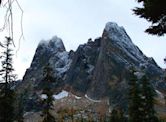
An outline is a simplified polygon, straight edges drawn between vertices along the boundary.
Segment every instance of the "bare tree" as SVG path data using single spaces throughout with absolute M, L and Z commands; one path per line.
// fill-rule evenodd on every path
M 12 40 L 13 45 L 15 46 L 13 37 L 14 33 L 13 28 L 13 23 L 14 25 L 13 20 L 13 3 L 16 3 L 17 6 L 21 12 L 21 18 L 20 22 L 21 26 L 21 32 L 20 36 L 19 41 L 23 38 L 23 28 L 22 24 L 23 18 L 23 12 L 24 14 L 23 10 L 20 5 L 18 1 L 19 0 L 10 0 L 4 1 L 6 0 L 0 0 L 0 7 L 3 7 L 1 8 L 6 9 L 6 12 L 4 16 L 4 22 L 2 27 L 0 27 L 0 32 L 2 32 L 8 28 L 8 35 L 6 35 L 6 36 L 11 38 Z M 0 19 L 2 19 L 1 17 Z M 1 42 L 0 44 L 1 46 Z

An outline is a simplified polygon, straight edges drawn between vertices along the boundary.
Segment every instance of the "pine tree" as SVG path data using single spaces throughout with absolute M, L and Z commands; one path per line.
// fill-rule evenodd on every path
M 129 87 L 129 111 L 128 109 L 129 113 L 129 122 L 142 122 L 142 118 L 141 113 L 142 115 L 142 110 L 140 109 L 141 103 L 140 91 L 139 88 L 137 76 L 134 75 L 135 71 L 133 69 L 130 76 Z
M 111 115 L 110 122 L 118 122 L 119 117 L 118 116 L 118 111 L 115 109 L 113 109 L 111 113 Z
M 12 53 L 12 49 L 10 48 L 11 44 L 11 40 L 12 41 L 10 37 L 6 37 L 6 40 L 4 45 L 5 51 L 3 52 L 2 59 L 3 59 L 2 64 L 2 70 L 1 68 L 0 73 L 2 77 L 1 85 L 2 85 L 0 92 L 0 122 L 13 122 L 14 118 L 14 102 L 15 96 L 14 92 L 11 88 L 10 84 L 13 80 L 14 81 L 15 76 L 12 72 L 14 71 L 12 64 L 12 58 L 13 54 Z
M 158 119 L 156 115 L 155 116 L 154 102 L 154 98 L 155 94 L 154 90 L 149 81 L 149 80 L 145 74 L 144 74 L 138 81 L 137 76 L 134 75 L 134 72 L 132 72 L 131 77 L 131 81 L 129 83 L 129 122 L 158 122 Z
M 26 92 L 22 93 L 18 96 L 20 97 L 17 97 L 16 105 L 17 103 L 16 107 L 17 107 L 16 111 L 17 115 L 16 113 L 16 118 L 17 122 L 23 122 L 24 118 L 23 119 L 24 110 L 24 106 L 22 105 L 24 105 L 23 101 L 25 100 L 24 97 L 25 96 L 27 95 L 24 93 Z
M 114 109 L 113 109 L 111 113 L 110 122 L 126 122 L 127 121 L 125 117 L 124 118 L 124 114 L 122 110 L 117 108 L 116 108 Z
M 47 97 L 44 101 L 45 105 L 44 106 L 43 112 L 44 118 L 43 122 L 55 122 L 55 121 L 54 117 L 50 114 L 50 109 L 52 109 L 52 104 L 53 106 L 52 102 L 53 100 L 52 95 L 53 95 L 51 91 L 49 90 L 51 89 L 45 89 L 43 93 L 44 94 L 48 95 L 47 96 Z
M 127 122 L 127 119 L 124 115 L 124 111 L 122 109 L 118 109 L 119 121 L 120 122 Z
M 143 3 L 143 7 L 137 7 L 133 10 L 135 14 L 139 16 L 140 18 L 144 18 L 148 21 L 152 23 L 152 25 L 147 29 L 146 30 L 147 33 L 155 35 L 161 36 L 165 34 L 166 34 L 166 1 L 164 0 L 137 0 L 137 2 L 141 3 L 141 2 Z
M 43 102 L 44 106 L 43 113 L 44 118 L 43 122 L 55 122 L 55 118 L 50 114 L 50 110 L 52 109 L 53 103 L 53 92 L 51 90 L 51 83 L 54 79 L 52 76 L 52 70 L 49 65 L 49 63 L 44 69 L 44 78 L 42 82 L 44 83 L 43 94 L 45 94 L 47 96 L 45 100 Z
M 153 88 L 150 83 L 146 75 L 145 75 L 141 78 L 142 90 L 142 94 L 141 92 L 142 97 L 142 101 L 143 115 L 142 113 L 143 122 L 158 122 L 158 120 L 155 114 L 154 106 L 154 102 L 155 92 L 153 89 Z

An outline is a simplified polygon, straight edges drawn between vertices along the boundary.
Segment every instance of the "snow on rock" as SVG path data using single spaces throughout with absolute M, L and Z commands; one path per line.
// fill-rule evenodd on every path
M 53 41 L 55 46 L 59 48 L 60 46 L 60 48 L 64 46 L 62 40 L 56 36 L 55 36 L 53 37 L 52 37 L 51 41 Z
M 56 56 L 57 57 L 60 59 L 57 61 L 56 61 L 55 65 L 54 65 L 57 72 L 57 76 L 59 76 L 59 77 L 63 75 L 70 67 L 71 61 L 71 59 L 69 59 L 69 53 L 65 51 L 63 52 L 57 53 Z
M 47 95 L 46 94 L 42 94 L 41 97 L 41 99 L 47 99 Z
M 163 99 L 164 97 L 164 96 L 160 91 L 156 90 L 155 90 L 158 96 Z
M 80 98 L 81 100 L 81 97 L 74 95 L 75 98 L 79 100 Z
M 65 50 L 64 44 L 63 43 L 61 39 L 56 36 L 53 36 L 51 39 L 47 40 L 42 40 L 40 41 L 38 46 L 46 46 L 44 47 L 52 49 L 53 52 L 55 48 L 56 49 L 61 49 Z
M 125 50 L 126 54 L 127 54 L 133 59 L 137 61 L 137 60 L 145 62 L 143 61 L 145 61 L 143 57 L 142 58 L 142 53 L 140 51 L 137 46 L 133 45 L 133 44 L 130 38 L 127 34 L 124 28 L 123 27 L 119 27 L 116 23 L 110 22 L 109 21 L 106 25 L 104 30 L 108 33 L 108 36 L 111 40 L 112 41 L 117 44 L 120 46 L 118 47 L 121 47 L 124 52 Z
M 69 93 L 66 91 L 62 90 L 59 94 L 55 95 L 53 95 L 53 98 L 56 100 L 63 99 L 61 98 L 68 97 Z
M 73 95 L 75 99 L 79 100 L 83 97 L 80 97 L 71 93 L 72 97 Z
M 87 96 L 89 95 L 85 94 L 85 97 L 89 100 L 93 102 L 101 102 L 101 100 L 94 100 Z
M 138 72 L 134 72 L 134 75 L 137 76 L 138 79 L 141 79 L 145 74 L 145 73 L 137 71 Z
M 88 65 L 88 70 L 87 71 L 89 74 L 93 71 L 94 67 L 93 65 L 89 64 Z
M 61 92 L 56 95 L 53 95 L 53 97 L 55 100 L 59 100 L 64 98 L 67 97 L 71 97 L 71 96 L 76 99 L 78 100 L 82 98 L 78 96 L 73 94 L 73 93 L 63 90 Z
M 38 48 L 39 48 L 39 51 L 38 51 L 40 55 L 43 55 L 43 53 L 47 53 L 45 54 L 46 56 L 49 55 L 50 57 L 50 58 L 48 57 L 49 64 L 52 66 L 54 71 L 55 77 L 62 78 L 63 78 L 64 75 L 69 68 L 71 63 L 71 60 L 69 56 L 69 52 L 66 51 L 63 43 L 61 39 L 56 36 L 52 37 L 52 38 L 48 40 L 44 40 L 40 41 Z

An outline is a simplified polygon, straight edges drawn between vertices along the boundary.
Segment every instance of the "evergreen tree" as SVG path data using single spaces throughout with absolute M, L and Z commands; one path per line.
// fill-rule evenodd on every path
M 166 107 L 166 96 L 164 96 L 165 105 Z
M 124 111 L 122 109 L 118 109 L 119 121 L 120 122 L 127 122 L 127 119 L 124 115 Z
M 50 114 L 50 110 L 52 109 L 53 103 L 53 92 L 51 90 L 51 83 L 54 79 L 52 76 L 52 70 L 49 66 L 48 64 L 44 69 L 44 77 L 43 81 L 44 85 L 43 88 L 44 86 L 43 90 L 43 94 L 47 95 L 46 96 L 46 98 L 43 102 L 44 106 L 43 113 L 44 118 L 43 122 L 55 122 L 55 118 Z
M 140 91 L 139 88 L 137 76 L 134 75 L 135 71 L 133 69 L 130 76 L 129 87 L 129 111 L 128 109 L 129 113 L 129 122 L 142 122 L 142 115 L 141 117 L 142 113 L 142 110 L 140 109 L 141 103 Z
M 24 105 L 23 107 L 24 103 L 23 101 L 25 100 L 24 97 L 24 95 L 25 97 L 27 93 L 23 92 L 24 93 L 21 93 L 19 97 L 17 95 L 16 107 L 17 107 L 15 111 L 16 111 L 16 114 L 17 112 L 15 119 L 16 117 L 17 122 L 23 122 L 24 118 L 23 119 L 24 109 Z
M 152 23 L 152 25 L 147 29 L 146 30 L 147 33 L 155 35 L 161 36 L 165 34 L 166 34 L 166 1 L 164 0 L 137 0 L 137 2 L 141 3 L 141 2 L 143 3 L 143 7 L 137 7 L 133 10 L 135 14 L 139 16 L 140 18 L 144 18 L 148 21 Z
M 155 92 L 149 81 L 149 80 L 145 74 L 144 74 L 138 81 L 137 76 L 134 75 L 134 72 L 132 72 L 131 75 L 131 79 L 129 83 L 129 122 L 158 122 L 158 119 L 156 115 L 155 116 L 154 101 Z
M 142 101 L 143 115 L 142 113 L 143 122 L 158 122 L 158 120 L 156 116 L 155 115 L 154 104 L 154 100 L 155 92 L 148 79 L 146 75 L 145 75 L 141 78 L 142 90 L 141 94 L 142 96 Z
M 12 41 L 10 37 L 6 37 L 6 40 L 4 45 L 5 51 L 3 52 L 2 59 L 3 59 L 2 64 L 2 69 L 0 70 L 1 78 L 2 76 L 1 85 L 2 86 L 0 92 L 0 122 L 13 122 L 14 118 L 14 99 L 15 97 L 14 92 L 11 88 L 10 84 L 13 80 L 14 82 L 15 75 L 12 74 L 14 73 L 12 73 L 14 69 L 13 70 L 12 61 L 12 49 L 10 48 L 11 44 L 11 40 Z
M 113 109 L 111 113 L 111 115 L 110 122 L 127 122 L 126 117 L 125 119 L 124 114 L 122 110 L 117 108 L 115 109 Z
M 111 113 L 111 115 L 110 122 L 118 122 L 119 118 L 118 115 L 118 111 L 115 109 L 113 109 Z

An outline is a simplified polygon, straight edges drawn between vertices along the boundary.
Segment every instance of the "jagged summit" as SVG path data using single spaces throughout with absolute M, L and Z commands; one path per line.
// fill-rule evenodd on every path
M 126 100 L 126 96 L 122 94 L 120 95 L 120 92 L 125 93 L 125 92 L 127 88 L 127 82 L 129 79 L 129 69 L 132 65 L 133 66 L 139 69 L 142 68 L 139 66 L 143 66 L 146 67 L 145 70 L 146 74 L 147 74 L 153 79 L 152 77 L 157 77 L 161 75 L 162 73 L 161 69 L 156 65 L 155 61 L 150 58 L 146 57 L 138 47 L 133 43 L 123 27 L 119 27 L 116 23 L 108 22 L 110 23 L 107 23 L 102 36 L 100 40 L 101 40 L 101 45 L 99 48 L 100 50 L 98 54 L 94 69 L 90 86 L 87 92 L 88 96 L 95 99 L 100 99 L 105 96 L 109 96 L 110 100 L 111 98 L 111 103 L 116 103 L 121 102 L 121 105 L 125 105 Z M 115 99 L 117 94 L 118 92 L 119 98 Z
M 39 43 L 38 47 L 40 47 L 40 46 L 55 50 L 64 51 L 65 51 L 65 47 L 63 43 L 62 39 L 58 38 L 60 37 L 54 36 L 50 39 L 48 40 L 41 40 Z
M 121 26 L 122 27 L 118 26 L 119 25 L 115 22 L 107 22 L 104 29 L 105 30 L 109 32 L 111 29 L 114 30 L 118 30 L 118 31 L 122 29 L 125 29 Z
M 102 33 L 111 39 L 111 41 L 113 41 L 117 43 L 121 43 L 126 44 L 123 46 L 127 46 L 129 43 L 131 47 L 132 44 L 133 46 L 133 44 L 130 38 L 127 34 L 124 28 L 117 25 L 119 24 L 116 24 L 118 23 L 108 22 L 105 27 L 104 29 L 104 33 Z
M 108 39 L 113 43 L 113 45 L 119 46 L 119 50 L 120 49 L 126 53 L 124 54 L 126 54 L 134 60 L 137 61 L 145 62 L 146 59 L 145 58 L 143 55 L 142 51 L 135 45 L 133 43 L 131 39 L 128 35 L 123 27 L 118 26 L 118 24 L 112 22 L 108 22 L 105 27 L 103 34 L 104 41 L 105 40 L 109 40 Z

